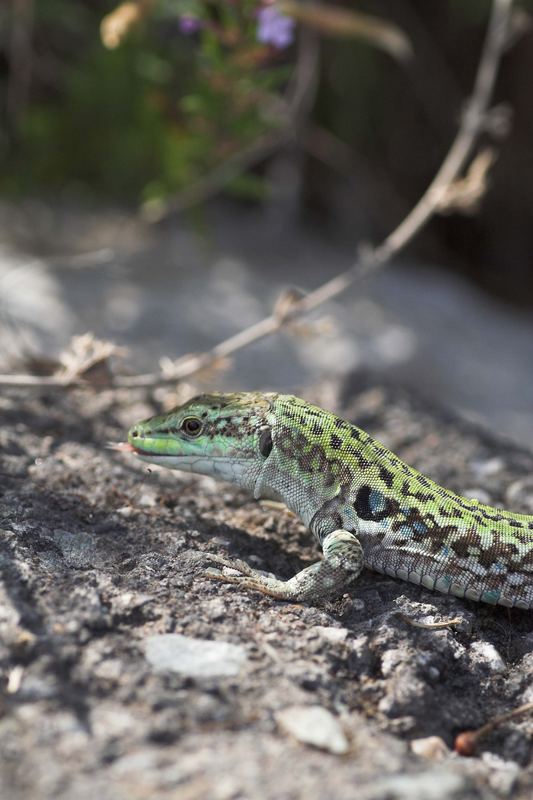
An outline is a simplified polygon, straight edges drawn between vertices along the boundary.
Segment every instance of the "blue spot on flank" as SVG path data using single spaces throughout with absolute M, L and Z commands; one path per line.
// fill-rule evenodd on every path
M 501 594 L 501 592 L 497 590 L 489 590 L 482 593 L 481 598 L 480 598 L 482 602 L 493 604 L 497 604 Z
M 506 573 L 507 571 L 507 567 L 503 564 L 500 562 L 496 562 L 492 565 L 491 570 L 492 572 L 501 573 Z
M 408 538 L 412 537 L 413 533 L 413 530 L 409 525 L 405 524 L 400 527 L 398 531 L 398 534 L 403 537 Z
M 443 554 L 446 558 L 447 557 L 450 555 L 450 547 L 447 545 L 443 545 L 441 550 L 442 556 Z
M 428 528 L 426 524 L 425 523 L 420 521 L 417 521 L 413 523 L 413 530 L 417 533 L 423 534 L 428 532 Z
M 341 510 L 341 515 L 345 524 L 347 520 L 348 521 L 353 521 L 357 518 L 353 507 L 349 505 L 344 505 Z
M 384 495 L 380 492 L 378 490 L 372 489 L 369 495 L 369 504 L 372 514 L 375 515 L 384 512 L 386 508 L 386 501 Z

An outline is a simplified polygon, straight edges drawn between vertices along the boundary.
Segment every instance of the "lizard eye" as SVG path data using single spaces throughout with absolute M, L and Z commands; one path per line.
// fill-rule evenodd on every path
M 198 436 L 201 431 L 202 427 L 202 422 L 198 419 L 193 417 L 189 417 L 184 419 L 182 423 L 181 428 L 186 434 L 192 437 Z

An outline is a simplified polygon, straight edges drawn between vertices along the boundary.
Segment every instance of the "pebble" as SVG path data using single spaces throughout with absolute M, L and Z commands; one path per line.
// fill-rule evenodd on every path
M 425 772 L 412 774 L 398 774 L 385 777 L 375 783 L 373 791 L 368 797 L 374 800 L 381 800 L 385 797 L 389 800 L 412 800 L 416 798 L 427 800 L 449 800 L 463 798 L 469 796 L 466 778 L 455 772 L 448 771 L 443 768 L 434 768 Z
M 506 761 L 495 754 L 490 752 L 483 752 L 481 759 L 490 769 L 488 776 L 488 782 L 491 788 L 500 795 L 508 796 L 512 794 L 520 772 L 518 764 L 513 761 Z
M 404 650 L 400 648 L 399 649 L 391 648 L 383 653 L 381 663 L 381 670 L 383 677 L 388 678 L 396 671 L 397 667 L 406 662 L 406 654 Z
M 131 516 L 134 512 L 134 510 L 132 506 L 126 505 L 117 509 L 117 513 L 126 518 Z
M 154 598 L 152 595 L 131 591 L 127 591 L 115 596 L 112 600 L 112 609 L 114 613 L 122 613 L 140 608 L 148 603 L 153 602 Z
M 492 673 L 496 674 L 506 670 L 506 665 L 498 651 L 491 643 L 481 641 L 472 643 L 469 649 L 469 655 L 471 660 L 486 668 Z
M 213 598 L 204 601 L 205 616 L 214 621 L 219 621 L 224 619 L 227 615 L 227 608 L 226 604 L 222 598 Z
M 145 642 L 145 651 L 147 660 L 157 672 L 164 672 L 169 671 L 196 678 L 229 677 L 238 675 L 248 659 L 244 647 L 227 642 L 197 639 L 192 638 L 178 634 L 162 634 L 148 637 Z
M 315 626 L 311 629 L 321 638 L 324 639 L 333 644 L 338 644 L 346 640 L 349 630 L 346 628 L 341 627 L 319 626 Z
M 502 471 L 506 465 L 501 457 L 496 456 L 487 460 L 476 460 L 472 462 L 471 467 L 474 474 L 479 478 L 484 478 L 495 475 Z
M 345 754 L 349 748 L 349 744 L 339 720 L 327 709 L 318 705 L 309 706 L 290 706 L 278 712 L 275 717 L 279 727 L 302 743 L 340 755 Z
M 139 499 L 138 503 L 140 506 L 147 507 L 151 508 L 156 506 L 156 499 L 154 495 L 149 493 L 143 493 Z
M 442 738 L 438 736 L 427 737 L 415 739 L 410 742 L 410 748 L 414 754 L 432 761 L 442 761 L 450 755 L 450 750 Z
M 478 487 L 471 487 L 463 490 L 462 494 L 467 498 L 475 499 L 481 503 L 489 506 L 491 502 L 491 498 L 489 494 L 485 489 Z
M 509 485 L 505 495 L 506 503 L 510 508 L 515 508 L 523 513 L 533 513 L 533 477 L 529 476 L 515 481 Z

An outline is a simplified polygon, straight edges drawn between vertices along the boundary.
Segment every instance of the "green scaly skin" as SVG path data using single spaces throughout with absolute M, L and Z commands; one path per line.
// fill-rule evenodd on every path
M 322 547 L 324 558 L 285 581 L 259 574 L 242 562 L 233 563 L 212 555 L 218 565 L 232 567 L 239 575 L 210 572 L 209 576 L 278 598 L 316 603 L 338 596 L 351 587 L 364 566 L 388 575 L 471 600 L 531 610 L 533 606 L 533 517 L 495 509 L 441 487 L 409 466 L 359 428 L 296 397 L 278 394 L 235 393 L 199 395 L 164 416 L 153 417 L 132 427 L 128 436 L 129 445 L 143 460 L 236 483 L 258 498 L 280 499 L 308 526 Z

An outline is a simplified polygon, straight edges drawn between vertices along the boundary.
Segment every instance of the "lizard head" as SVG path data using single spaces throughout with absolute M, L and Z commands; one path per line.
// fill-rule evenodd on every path
M 253 485 L 272 448 L 271 430 L 274 422 L 272 407 L 276 394 L 244 393 L 217 393 L 197 396 L 163 415 L 151 417 L 132 426 L 128 434 L 128 446 L 141 459 L 170 468 L 204 474 L 237 483 L 248 488 Z

